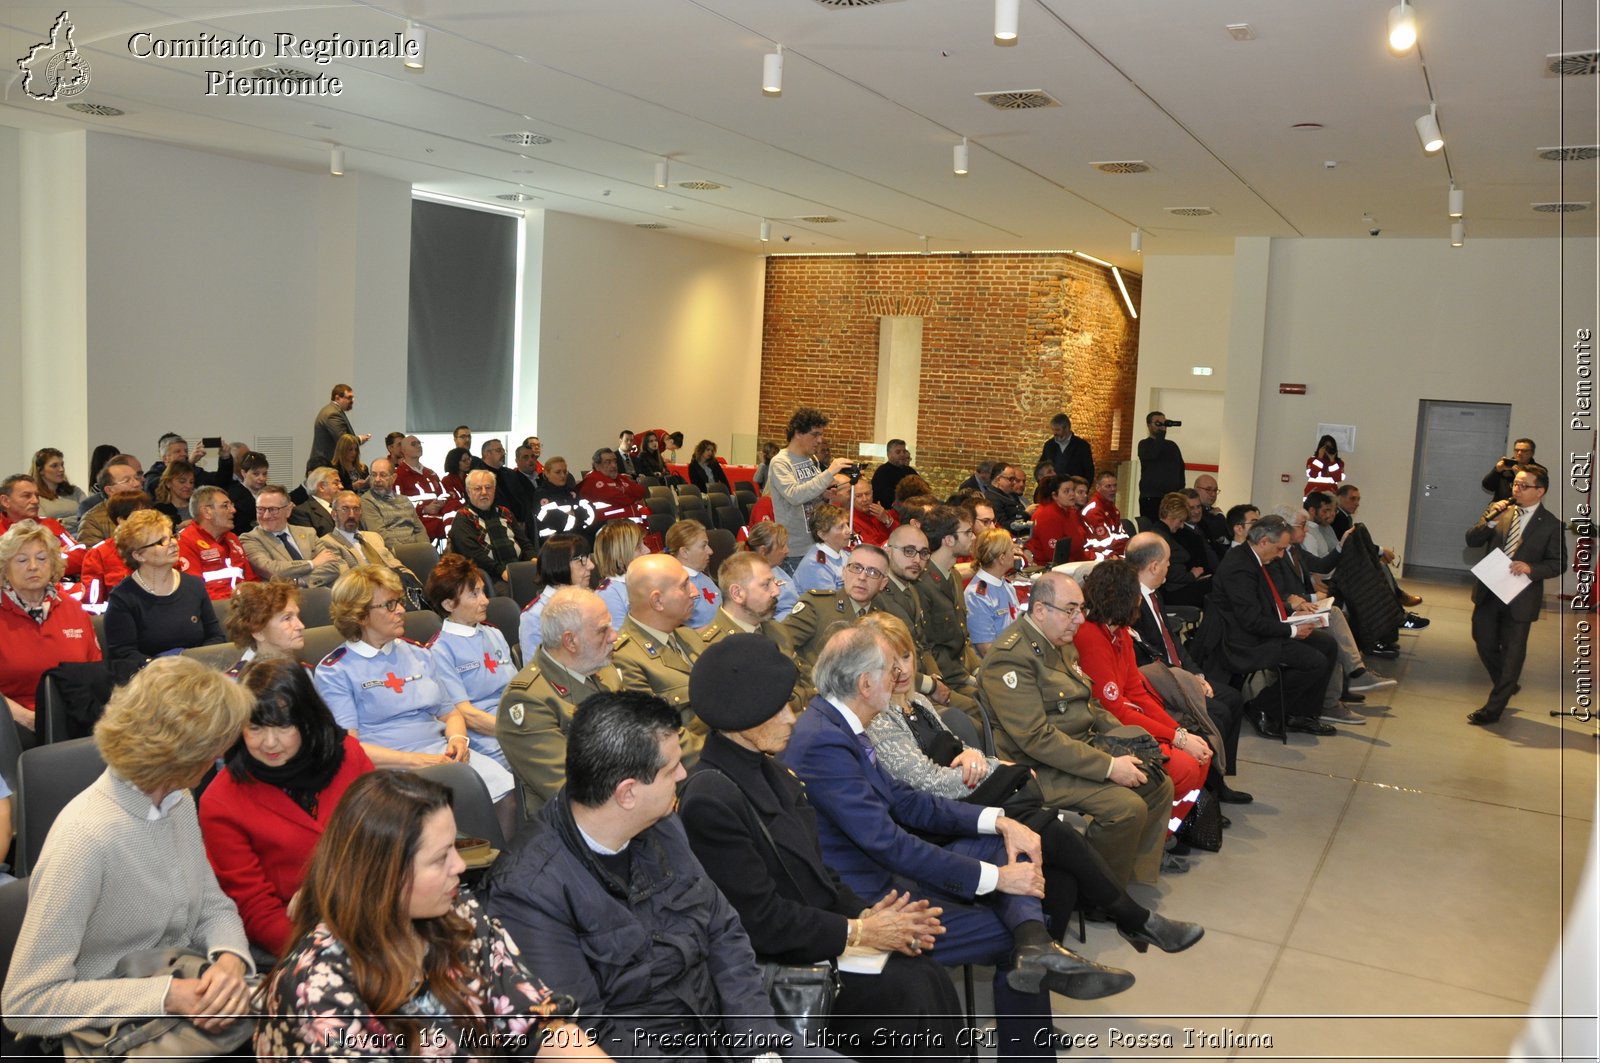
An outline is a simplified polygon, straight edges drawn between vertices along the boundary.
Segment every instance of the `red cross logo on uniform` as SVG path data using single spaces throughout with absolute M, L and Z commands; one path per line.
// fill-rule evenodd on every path
M 498 662 L 494 660 L 490 654 L 486 651 L 484 655 L 484 666 L 493 674 L 497 672 Z
M 387 679 L 382 685 L 391 689 L 397 694 L 402 693 L 405 684 L 405 680 L 397 677 L 393 671 L 387 673 Z

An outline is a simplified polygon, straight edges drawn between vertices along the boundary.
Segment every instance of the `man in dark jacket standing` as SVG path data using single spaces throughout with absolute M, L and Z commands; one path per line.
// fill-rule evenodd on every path
M 1038 465 L 1049 460 L 1058 477 L 1077 475 L 1092 483 L 1095 475 L 1092 449 L 1088 441 L 1073 434 L 1071 417 L 1065 413 L 1058 413 L 1051 420 L 1052 437 L 1044 442 Z
M 1160 501 L 1165 494 L 1184 490 L 1186 477 L 1184 460 L 1178 444 L 1166 439 L 1168 420 L 1164 413 L 1158 410 L 1147 413 L 1146 422 L 1149 436 L 1138 444 L 1137 452 L 1141 470 L 1139 485 L 1139 514 L 1152 522 L 1157 520 Z
M 575 998 L 577 1019 L 614 1059 L 772 1059 L 796 1051 L 793 1037 L 775 1022 L 748 937 L 736 914 L 692 853 L 681 824 L 673 815 L 677 785 L 685 776 L 679 741 L 680 716 L 657 697 L 632 691 L 591 695 L 576 710 L 567 739 L 567 782 L 537 821 L 496 864 L 486 890 L 485 906 L 508 930 L 529 964 L 554 991 Z

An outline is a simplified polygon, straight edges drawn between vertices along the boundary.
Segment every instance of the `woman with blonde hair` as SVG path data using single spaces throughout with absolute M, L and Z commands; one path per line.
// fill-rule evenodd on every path
M 650 552 L 644 542 L 644 529 L 631 521 L 613 520 L 601 526 L 594 540 L 595 573 L 600 581 L 595 590 L 606 603 L 612 617 L 613 626 L 619 630 L 628 611 L 628 598 L 626 586 L 626 572 L 633 559 Z
M 34 453 L 30 468 L 30 474 L 36 486 L 40 501 L 40 516 L 57 520 L 70 533 L 76 534 L 80 508 L 88 496 L 84 490 L 71 484 L 67 478 L 62 451 L 47 446 Z
M 176 528 L 190 519 L 190 500 L 196 488 L 196 467 L 186 460 L 176 460 L 166 464 L 154 489 L 155 508 L 170 518 Z
M 964 593 L 968 635 L 974 649 L 980 657 L 984 656 L 992 643 L 1019 615 L 1019 597 L 1009 578 L 1015 571 L 1016 547 L 1008 531 L 996 528 L 983 533 L 974 546 L 975 572 Z
M 471 756 L 466 720 L 437 677 L 435 661 L 427 649 L 404 637 L 404 589 L 397 575 L 385 566 L 367 565 L 347 570 L 333 585 L 330 613 L 333 626 L 348 640 L 325 657 L 315 670 L 315 686 L 340 725 L 358 737 L 371 760 L 379 768 L 416 768 L 451 761 L 467 763 L 481 776 L 493 802 L 511 793 L 514 783 L 510 771 L 489 756 Z
M 695 519 L 682 519 L 670 526 L 665 537 L 666 552 L 678 560 L 688 571 L 696 595 L 693 613 L 688 623 L 689 627 L 700 628 L 712 622 L 719 606 L 720 594 L 716 584 L 705 571 L 712 554 L 705 525 Z
M 108 596 L 105 620 L 107 656 L 143 664 L 152 657 L 202 645 L 221 644 L 225 639 L 202 578 L 178 571 L 178 542 L 167 517 L 154 510 L 142 510 L 132 513 L 115 531 L 117 549 L 131 575 L 119 583 Z
M 789 616 L 798 600 L 799 591 L 791 575 L 781 566 L 788 555 L 788 531 L 783 525 L 775 521 L 768 520 L 751 525 L 746 532 L 745 548 L 769 563 L 778 586 L 779 595 L 774 619 L 781 621 Z
M 172 656 L 152 663 L 114 693 L 93 735 L 107 770 L 66 806 L 55 820 L 31 876 L 30 902 L 3 991 L 5 1023 L 20 1034 L 67 1037 L 69 1055 L 118 1054 L 108 1042 L 153 1017 L 180 1016 L 180 1023 L 140 1048 L 178 1057 L 225 1055 L 248 1037 L 246 975 L 253 970 L 246 934 L 234 904 L 220 888 L 205 855 L 191 790 L 238 738 L 250 715 L 255 698 L 232 680 L 192 659 Z M 185 950 L 193 960 L 169 960 L 173 950 Z
M 14 722 L 29 733 L 35 728 L 35 694 L 43 674 L 61 663 L 99 661 L 103 659 L 91 622 L 78 602 L 58 590 L 66 566 L 59 542 L 51 530 L 33 521 L 21 521 L 0 537 L 0 648 L 0 693 Z
M 344 489 L 363 493 L 368 485 L 368 466 L 360 460 L 360 441 L 357 436 L 347 433 L 340 436 L 335 446 L 334 453 L 330 464 L 338 473 Z
M 608 1059 L 581 1030 L 563 1021 L 573 1010 L 572 997 L 554 994 L 525 966 L 513 941 L 473 900 L 457 894 L 464 863 L 455 850 L 456 828 L 449 789 L 408 772 L 377 772 L 356 779 L 334 813 L 310 860 L 293 923 L 296 944 L 277 966 L 264 987 L 255 1050 L 262 1059 L 424 1055 L 469 1061 L 491 1056 L 537 1054 L 542 1059 Z

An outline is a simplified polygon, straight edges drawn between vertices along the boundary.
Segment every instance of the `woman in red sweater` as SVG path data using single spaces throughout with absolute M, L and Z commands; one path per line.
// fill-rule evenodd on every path
M 1086 620 L 1074 639 L 1082 669 L 1090 676 L 1093 694 L 1121 723 L 1141 726 L 1152 735 L 1169 758 L 1164 768 L 1173 780 L 1174 804 L 1168 832 L 1175 831 L 1199 799 L 1213 752 L 1203 738 L 1180 727 L 1166 711 L 1160 698 L 1145 682 L 1135 659 L 1133 625 L 1137 623 L 1141 599 L 1136 569 L 1129 562 L 1114 558 L 1100 562 L 1083 581 Z
M 53 531 L 34 521 L 18 521 L 0 539 L 0 693 L 13 720 L 30 733 L 35 727 L 35 693 L 43 673 L 62 663 L 99 661 L 103 657 L 91 623 L 78 603 L 57 588 L 66 567 L 60 543 Z
M 1048 501 L 1039 505 L 1034 514 L 1034 530 L 1026 548 L 1036 564 L 1048 566 L 1053 565 L 1058 541 L 1064 538 L 1070 540 L 1072 545 L 1062 562 L 1084 561 L 1088 559 L 1085 548 L 1089 533 L 1079 511 L 1088 499 L 1089 485 L 1083 477 L 1073 475 L 1057 479 Z
M 256 696 L 256 706 L 241 738 L 226 757 L 227 770 L 218 774 L 201 796 L 199 818 L 207 855 L 223 891 L 235 902 L 251 943 L 279 957 L 292 941 L 288 905 L 300 887 L 308 859 L 346 788 L 374 766 L 356 739 L 337 725 L 304 668 L 293 658 L 269 657 L 248 664 L 238 681 Z

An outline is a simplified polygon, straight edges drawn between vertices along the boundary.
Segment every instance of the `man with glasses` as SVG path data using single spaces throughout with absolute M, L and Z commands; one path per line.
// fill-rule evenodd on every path
M 86 549 L 111 536 L 114 530 L 105 503 L 115 494 L 142 490 L 143 479 L 140 461 L 132 455 L 122 454 L 110 459 L 97 475 L 96 488 L 101 500 L 97 504 L 81 509 L 77 532 L 77 541 Z
M 862 543 L 848 553 L 843 571 L 843 585 L 838 591 L 809 591 L 801 595 L 790 615 L 781 623 L 794 657 L 804 676 L 808 675 L 829 634 L 840 624 L 848 624 L 860 616 L 879 608 L 876 600 L 888 582 L 889 557 L 883 548 Z
M 1026 524 L 1030 515 L 1029 507 L 1023 497 L 1026 479 L 1020 468 L 1015 465 L 996 462 L 990 483 L 983 491 L 993 507 L 998 526 L 1006 530 L 1013 530 L 1018 524 Z
M 377 459 L 370 465 L 368 490 L 361 498 L 362 522 L 368 529 L 377 533 L 389 548 L 412 544 L 431 545 L 431 540 L 413 504 L 396 490 L 397 474 L 394 462 L 386 457 Z
M 1140 442 L 1137 451 L 1141 469 L 1139 484 L 1139 514 L 1152 522 L 1159 519 L 1158 513 L 1161 500 L 1167 493 L 1183 490 L 1186 485 L 1185 463 L 1179 446 L 1166 438 L 1168 420 L 1165 414 L 1158 410 L 1146 414 L 1148 437 Z
M 1510 558 L 1510 573 L 1532 580 L 1508 603 L 1480 582 L 1473 586 L 1472 632 L 1477 651 L 1493 685 L 1485 704 L 1467 716 L 1469 724 L 1484 726 L 1496 723 L 1519 688 L 1531 623 L 1537 620 L 1542 609 L 1544 580 L 1561 576 L 1567 563 L 1562 522 L 1541 505 L 1549 485 L 1548 470 L 1536 462 L 1519 465 L 1511 486 L 1511 498 L 1493 503 L 1464 537 L 1468 546 L 1502 550 Z
M 649 511 L 642 503 L 646 492 L 645 487 L 626 474 L 619 472 L 617 452 L 610 448 L 601 448 L 592 455 L 592 470 L 584 476 L 578 488 L 579 497 L 590 502 L 596 507 L 596 523 L 647 515 Z
M 382 538 L 375 532 L 363 530 L 362 523 L 364 509 L 361 496 L 352 491 L 341 491 L 333 499 L 335 529 L 318 540 L 318 549 L 332 551 L 339 556 L 339 573 L 364 565 L 377 565 L 393 570 L 407 588 L 422 586 L 419 579 L 392 553 Z
M 228 600 L 238 583 L 259 581 L 237 535 L 232 531 L 235 508 L 224 489 L 206 485 L 196 490 L 190 500 L 190 512 L 193 518 L 178 535 L 181 571 L 203 578 L 209 596 L 213 601 Z
M 1134 755 L 1115 755 L 1094 747 L 1094 739 L 1109 732 L 1128 734 L 1143 730 L 1124 726 L 1091 696 L 1091 683 L 1079 666 L 1073 639 L 1084 620 L 1082 591 L 1062 573 L 1045 572 L 1032 585 L 1029 610 L 998 636 L 978 671 L 979 701 L 986 707 L 995 728 L 996 753 L 1003 759 L 1034 767 L 1047 806 L 1072 809 L 1093 817 L 1085 837 L 1106 861 L 1123 888 L 1133 879 L 1153 883 L 1162 869 L 1177 873 L 1188 868 L 1178 857 L 1161 858 L 1174 789 L 1166 773 L 1147 769 Z
M 289 524 L 288 518 L 292 508 L 286 487 L 269 485 L 262 489 L 256 500 L 257 526 L 239 537 L 248 562 L 263 579 L 284 579 L 303 587 L 331 585 L 341 571 L 338 552 L 318 546 L 316 532 L 309 527 Z
M 919 692 L 939 705 L 957 704 L 967 710 L 977 705 L 969 698 L 954 694 L 941 677 L 942 672 L 928 645 L 927 618 L 919 589 L 921 580 L 931 556 L 927 538 L 919 528 L 907 525 L 894 529 L 887 546 L 889 577 L 876 602 L 878 608 L 895 616 L 906 624 L 917 650 Z

